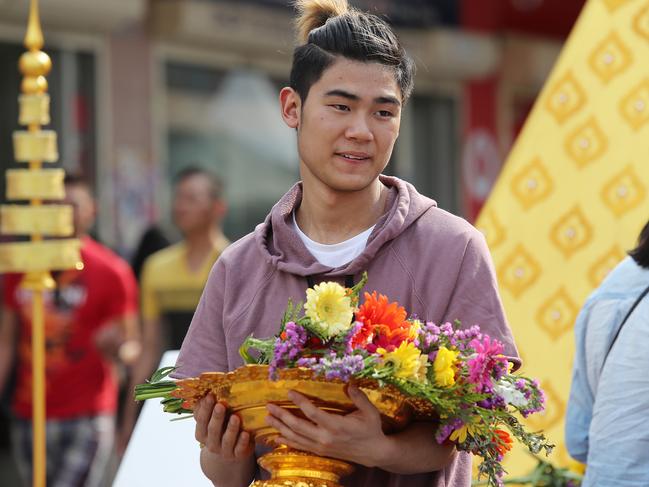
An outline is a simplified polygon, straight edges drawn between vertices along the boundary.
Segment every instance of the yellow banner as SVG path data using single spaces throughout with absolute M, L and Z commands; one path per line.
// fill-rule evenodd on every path
M 524 361 L 525 373 L 539 378 L 548 396 L 547 412 L 529 422 L 533 428 L 545 429 L 558 448 L 553 460 L 565 465 L 570 461 L 563 443 L 563 419 L 569 391 L 574 342 L 572 332 L 576 316 L 585 299 L 634 244 L 637 234 L 649 214 L 649 7 L 649 0 L 589 0 L 586 5 L 526 123 L 476 224 L 485 234 L 494 258 L 505 307 Z M 518 450 L 506 465 L 510 473 L 518 474 L 533 464 Z

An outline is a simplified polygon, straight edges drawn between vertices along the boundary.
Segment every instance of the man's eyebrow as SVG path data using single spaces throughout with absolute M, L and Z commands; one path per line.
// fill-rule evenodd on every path
M 325 93 L 325 96 L 337 96 L 345 98 L 353 101 L 357 101 L 361 99 L 360 98 L 359 96 L 343 90 L 339 89 L 335 89 L 329 91 Z
M 325 93 L 325 96 L 338 96 L 353 101 L 359 101 L 360 97 L 359 96 L 341 89 L 335 89 L 329 91 Z M 400 107 L 401 103 L 396 97 L 388 96 L 375 97 L 374 102 L 380 104 L 391 104 Z
M 392 104 L 400 107 L 401 103 L 396 97 L 388 96 L 382 96 L 374 99 L 375 102 L 381 104 Z

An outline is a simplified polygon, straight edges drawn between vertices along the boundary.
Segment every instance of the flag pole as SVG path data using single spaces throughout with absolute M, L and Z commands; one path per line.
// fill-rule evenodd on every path
M 30 241 L 0 244 L 0 272 L 19 272 L 25 274 L 20 286 L 31 291 L 32 300 L 31 333 L 32 369 L 33 487 L 46 487 L 46 361 L 44 304 L 45 292 L 56 287 L 49 270 L 80 269 L 84 267 L 80 259 L 79 240 L 59 238 L 72 235 L 74 230 L 72 208 L 66 205 L 43 204 L 64 198 L 64 171 L 60 169 L 44 169 L 43 164 L 59 161 L 55 131 L 40 129 L 50 123 L 48 85 L 45 76 L 51 71 L 51 59 L 42 49 L 44 42 L 39 15 L 38 0 L 31 0 L 28 23 L 24 44 L 28 51 L 20 56 L 19 69 L 23 76 L 21 86 L 19 123 L 28 129 L 15 131 L 13 135 L 14 155 L 17 162 L 28 164 L 28 169 L 7 169 L 7 200 L 29 201 L 29 205 L 3 205 L 0 209 L 0 234 L 16 236 L 31 236 Z M 58 237 L 54 241 L 43 237 Z

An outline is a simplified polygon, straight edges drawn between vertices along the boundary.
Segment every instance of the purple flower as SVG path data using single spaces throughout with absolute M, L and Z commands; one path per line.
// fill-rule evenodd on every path
M 313 370 L 315 374 L 324 376 L 328 380 L 332 380 L 337 379 L 346 382 L 356 374 L 360 373 L 365 368 L 365 363 L 362 355 L 346 355 L 342 357 L 337 357 L 333 351 L 327 356 L 316 358 L 302 358 L 298 360 L 297 365 Z
M 435 436 L 438 443 L 441 444 L 446 441 L 453 431 L 463 426 L 462 420 L 456 418 L 446 423 L 441 424 L 438 429 Z
M 277 370 L 286 367 L 289 363 L 294 361 L 303 349 L 307 339 L 307 334 L 305 329 L 293 322 L 288 322 L 285 326 L 284 330 L 276 340 L 273 353 L 273 357 L 269 365 L 269 375 L 272 381 L 277 379 Z
M 363 322 L 355 321 L 352 326 L 347 333 L 344 338 L 343 343 L 345 347 L 345 353 L 349 355 L 353 354 L 353 341 L 356 335 L 361 329 L 363 326 Z

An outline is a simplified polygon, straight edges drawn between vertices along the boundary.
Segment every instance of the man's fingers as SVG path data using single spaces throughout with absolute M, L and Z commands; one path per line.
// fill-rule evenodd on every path
M 211 409 L 211 417 L 207 426 L 207 437 L 204 442 L 211 452 L 217 453 L 221 451 L 222 443 L 222 437 L 224 425 L 224 421 L 226 414 L 226 407 L 222 404 L 218 403 Z
M 354 404 L 361 412 L 370 416 L 380 416 L 380 414 L 376 408 L 371 402 L 368 398 L 366 394 L 357 387 L 353 385 L 349 385 L 347 389 L 348 395 Z
M 209 395 L 198 402 L 194 410 L 194 417 L 196 422 L 195 435 L 196 440 L 202 443 L 205 443 L 208 432 L 208 425 L 214 405 L 214 399 L 212 395 Z
M 288 391 L 288 397 L 293 403 L 298 406 L 307 418 L 316 424 L 326 428 L 330 428 L 334 426 L 335 419 L 332 414 L 327 413 L 316 406 L 308 399 L 301 394 L 295 391 Z M 293 415 L 287 412 L 289 414 L 294 417 Z
M 223 434 L 221 440 L 221 455 L 227 458 L 234 458 L 234 450 L 239 436 L 240 424 L 240 419 L 235 415 L 231 415 L 227 425 Z
M 298 433 L 304 436 L 312 438 L 318 435 L 319 430 L 317 426 L 313 423 L 311 421 L 299 418 L 290 412 L 278 406 L 272 404 L 268 404 L 267 409 L 272 416 L 268 417 L 273 422 L 272 426 L 277 427 L 277 425 L 281 426 L 282 430 L 289 429 Z
M 239 459 L 247 457 L 251 447 L 251 441 L 250 434 L 245 431 L 241 431 L 240 433 L 234 449 L 234 456 Z

